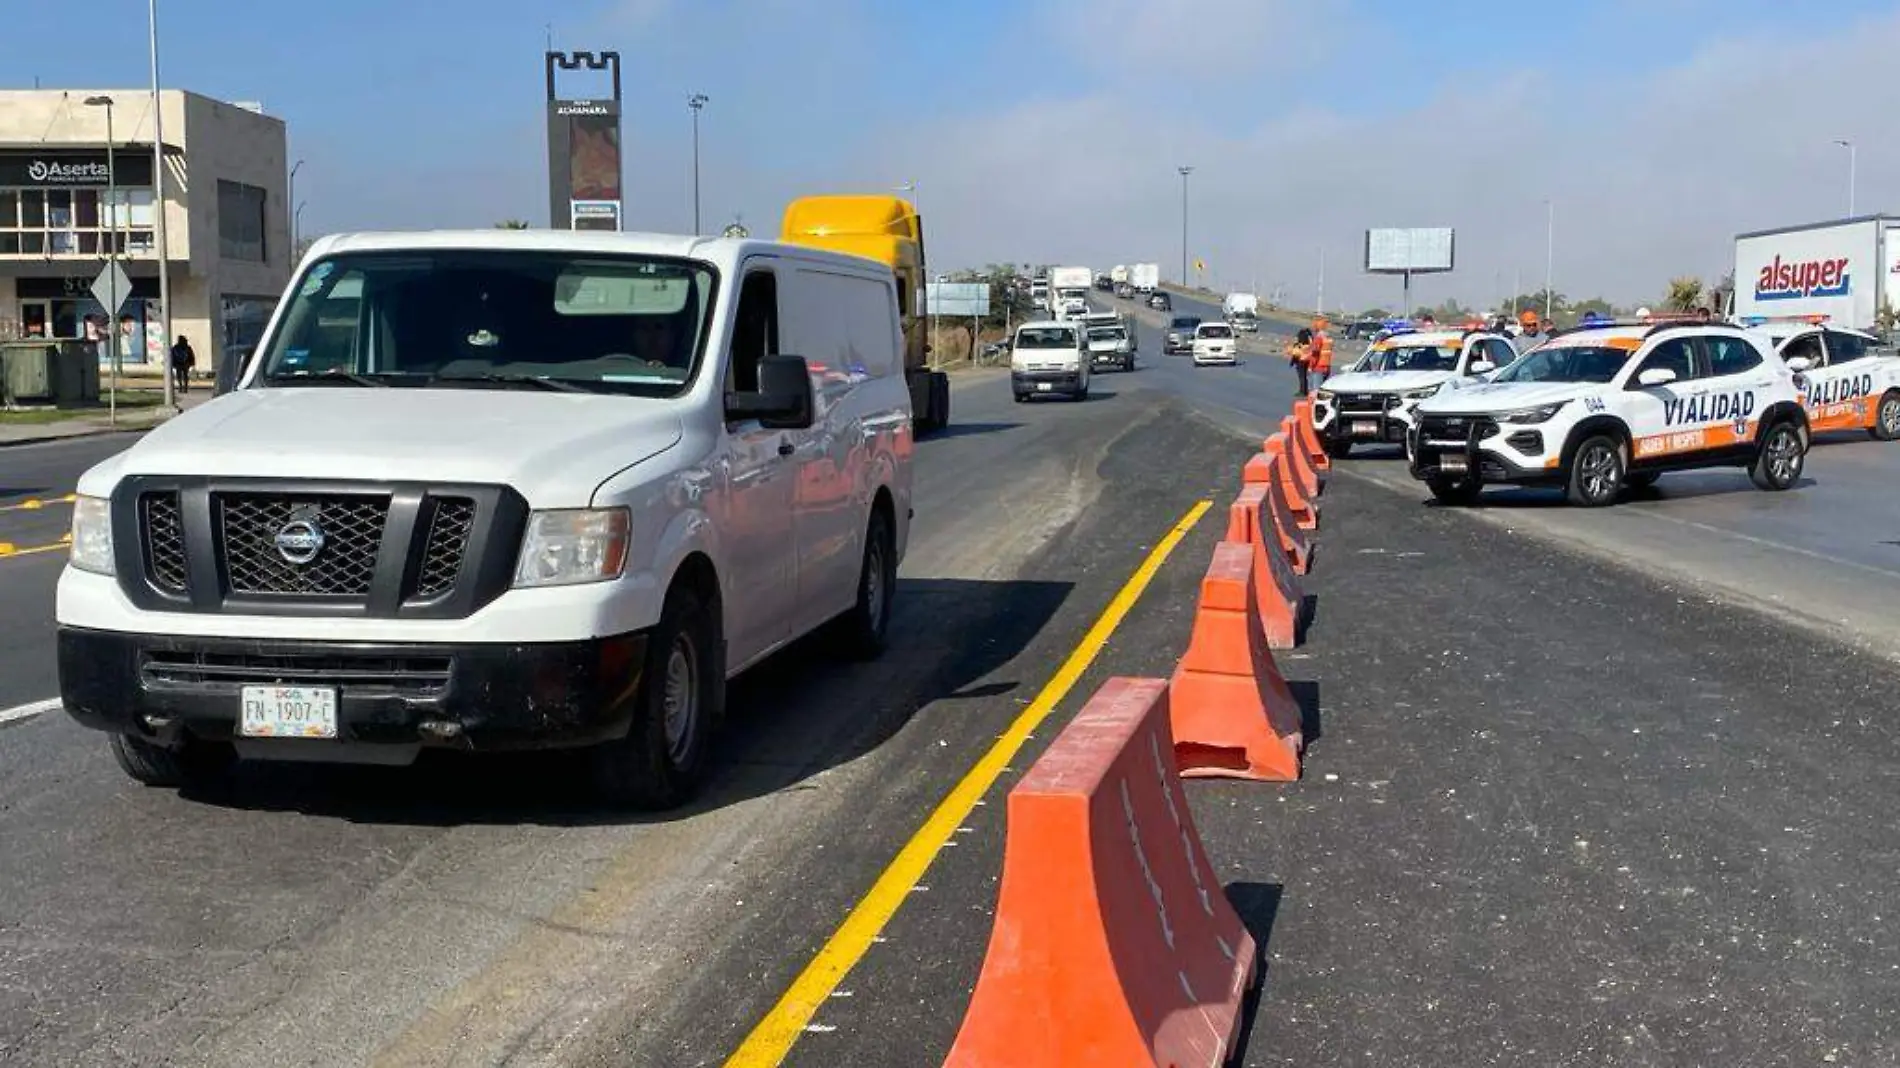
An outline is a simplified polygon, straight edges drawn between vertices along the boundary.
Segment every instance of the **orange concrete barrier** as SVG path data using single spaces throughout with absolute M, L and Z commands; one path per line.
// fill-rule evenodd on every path
M 1262 525 L 1263 541 L 1271 528 L 1271 538 L 1277 542 L 1293 571 L 1300 575 L 1309 574 L 1313 549 L 1288 498 L 1289 481 L 1280 475 L 1281 460 L 1277 452 L 1264 458 L 1267 475 L 1263 482 L 1269 489 L 1267 497 L 1267 518 L 1271 521 Z
M 1297 461 L 1292 458 L 1298 454 L 1299 447 L 1283 433 L 1269 438 L 1264 444 L 1264 455 L 1276 473 L 1274 477 L 1281 485 L 1291 513 L 1300 529 L 1309 532 L 1318 530 L 1321 503 L 1309 494 L 1296 472 Z
M 1308 499 L 1316 499 L 1323 491 L 1326 480 L 1309 460 L 1303 448 L 1297 446 L 1287 449 L 1291 467 Z M 1275 436 L 1285 437 L 1289 442 L 1298 442 L 1297 420 L 1292 415 L 1282 419 L 1279 432 Z
M 1169 686 L 1176 759 L 1182 775 L 1290 781 L 1299 778 L 1302 739 L 1300 710 L 1268 647 L 1254 584 L 1252 546 L 1224 541 L 1218 544 L 1203 581 L 1190 643 Z
M 1113 678 L 1098 691 L 1008 796 L 1003 872 L 992 936 L 972 999 L 945 1068 L 1219 1065 L 1231 1056 L 1237 1039 L 1242 1001 L 1258 975 L 1259 954 L 1254 940 L 1225 897 L 1200 841 L 1179 779 L 1168 759 L 1168 685 L 1160 680 Z
M 1260 522 L 1268 490 L 1264 482 L 1245 484 L 1242 490 L 1230 507 L 1228 528 L 1223 540 L 1246 543 L 1260 542 Z
M 1313 417 L 1313 400 L 1309 397 L 1304 397 L 1294 403 L 1293 412 L 1297 429 L 1297 439 L 1314 467 L 1321 473 L 1329 473 L 1332 468 L 1332 458 L 1327 454 L 1314 426 Z
M 1263 631 L 1269 648 L 1278 650 L 1295 648 L 1301 642 L 1305 593 L 1284 552 L 1271 531 L 1272 523 L 1266 500 L 1267 486 L 1248 487 L 1232 505 L 1233 512 L 1246 511 L 1250 513 L 1242 523 L 1251 535 L 1247 540 L 1253 555 L 1252 572 L 1254 589 Z M 1236 522 L 1230 518 L 1230 527 Z

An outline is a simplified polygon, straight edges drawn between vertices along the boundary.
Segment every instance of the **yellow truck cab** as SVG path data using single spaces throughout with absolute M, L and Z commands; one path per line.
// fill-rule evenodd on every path
M 913 422 L 920 432 L 942 429 L 949 422 L 949 389 L 947 375 L 928 369 L 927 335 L 920 303 L 924 292 L 925 268 L 922 222 L 913 205 L 900 197 L 880 195 L 821 195 L 799 198 L 788 205 L 782 223 L 780 241 L 863 257 L 887 265 L 895 276 L 899 315 L 904 335 L 906 380 L 912 401 Z

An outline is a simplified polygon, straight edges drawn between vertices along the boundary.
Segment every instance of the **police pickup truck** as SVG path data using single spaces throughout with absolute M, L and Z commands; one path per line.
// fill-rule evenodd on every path
M 1411 472 L 1442 502 L 1471 503 L 1488 483 L 1562 486 L 1571 504 L 1593 507 L 1612 504 L 1624 489 L 1648 486 L 1666 471 L 1723 466 L 1745 467 L 1758 488 L 1775 491 L 1791 489 L 1802 476 L 1811 428 L 1794 375 L 1761 335 L 1737 326 L 1707 323 L 1641 321 L 1592 325 L 1557 334 L 1487 381 L 1421 401 L 1407 441 Z

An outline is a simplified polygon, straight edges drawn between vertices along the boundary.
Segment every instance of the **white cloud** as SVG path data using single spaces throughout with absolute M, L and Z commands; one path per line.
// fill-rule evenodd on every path
M 1049 0 L 1041 10 L 1044 39 L 1062 42 L 1108 79 L 1134 90 L 1146 79 L 1169 79 L 1209 84 L 1259 79 L 1262 72 L 1315 59 L 1326 46 L 1325 32 L 1341 4 L 1335 0 L 1167 0 Z

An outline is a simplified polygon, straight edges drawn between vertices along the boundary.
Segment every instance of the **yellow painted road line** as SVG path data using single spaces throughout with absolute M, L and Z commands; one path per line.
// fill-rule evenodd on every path
M 19 546 L 6 542 L 0 542 L 0 559 L 56 552 L 62 552 L 70 550 L 70 534 L 57 542 L 51 544 L 34 546 Z
M 928 817 L 777 1002 L 725 1063 L 725 1068 L 775 1068 L 780 1065 L 820 1007 L 862 957 L 911 892 L 935 858 L 1041 724 L 1049 717 L 1093 662 L 1175 548 L 1212 506 L 1211 500 L 1198 502 L 1149 553 L 1042 690 Z
M 76 494 L 69 494 L 62 497 L 48 498 L 43 499 L 31 498 L 8 505 L 0 505 L 0 513 L 18 511 L 34 511 L 62 504 L 72 504 L 76 499 Z

